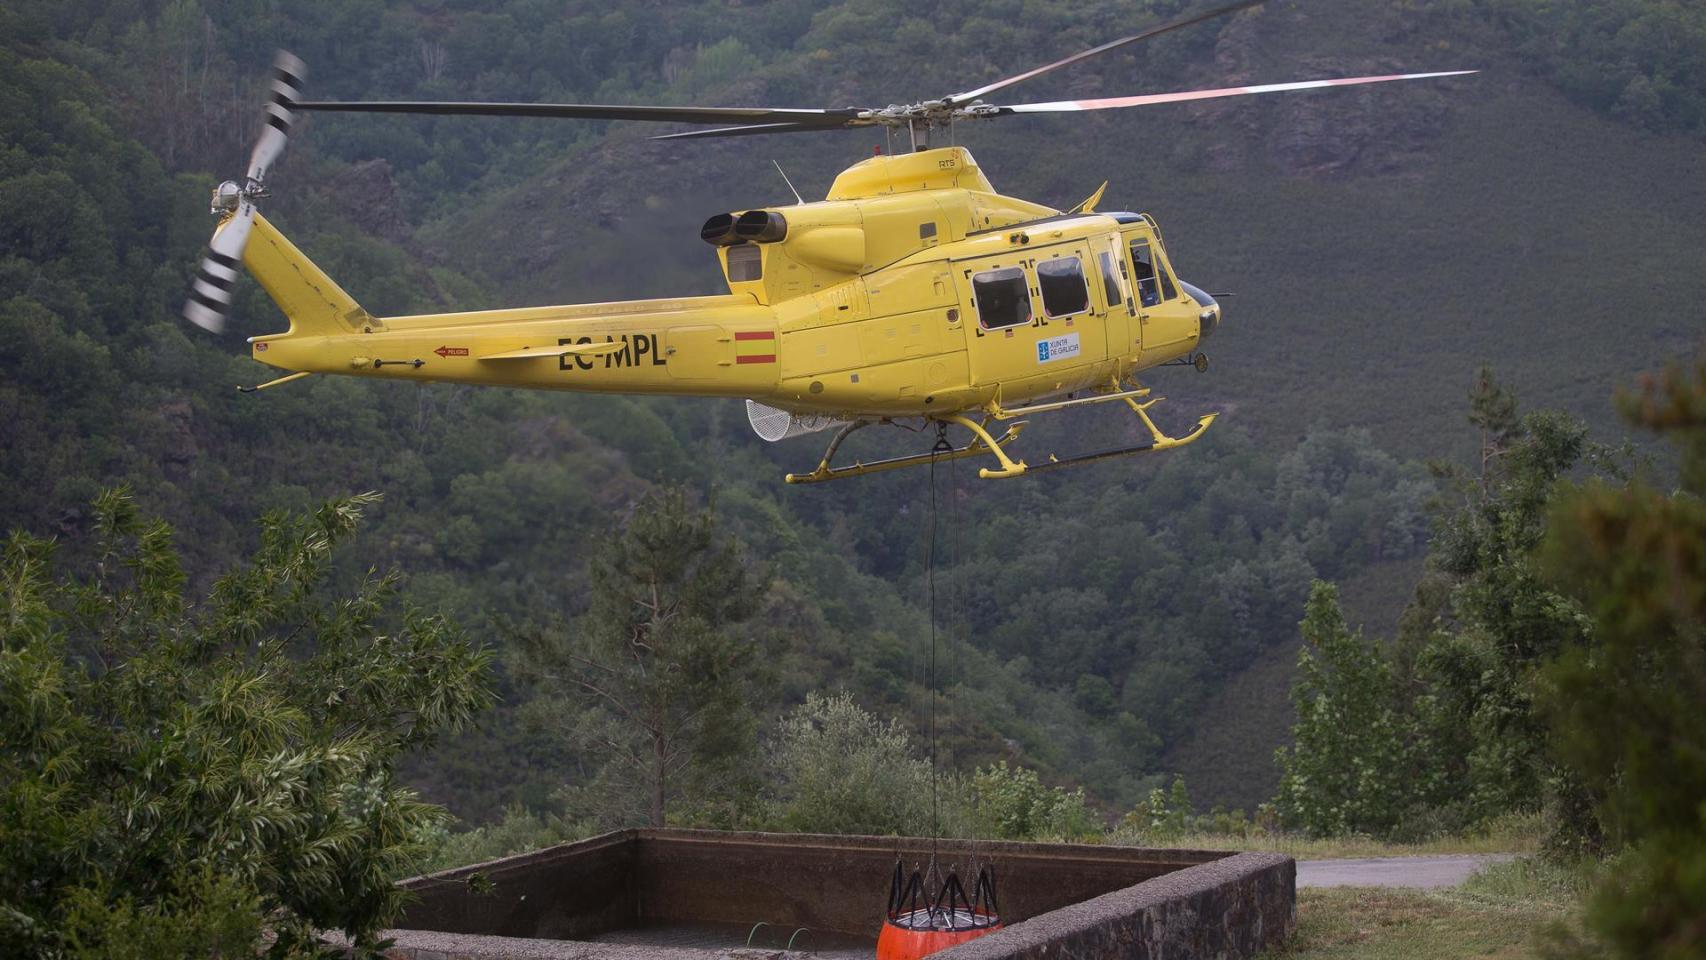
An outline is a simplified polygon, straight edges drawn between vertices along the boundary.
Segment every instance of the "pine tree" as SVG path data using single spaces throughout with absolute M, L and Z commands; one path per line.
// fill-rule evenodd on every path
M 740 777 L 727 762 L 750 756 L 757 740 L 751 706 L 760 671 L 755 641 L 738 630 L 757 610 L 765 575 L 755 575 L 739 549 L 718 539 L 713 511 L 690 508 L 683 487 L 671 487 L 641 499 L 619 534 L 608 541 L 593 561 L 591 609 L 567 628 L 540 631 L 527 638 L 521 671 L 556 699 L 540 711 L 601 762 L 603 783 L 643 812 L 643 823 L 663 827 L 671 800 L 681 796 L 689 778 Z
M 1604 943 L 1580 951 L 1582 955 L 1639 958 L 1693 958 L 1706 955 L 1706 713 L 1706 499 L 1706 361 L 1690 377 L 1677 369 L 1623 404 L 1628 418 L 1673 440 L 1680 452 L 1680 483 L 1669 493 L 1639 481 L 1621 487 L 1595 482 L 1573 488 L 1554 506 L 1542 558 L 1546 574 L 1592 613 L 1595 642 L 1566 651 L 1545 670 L 1539 700 L 1554 732 L 1557 751 L 1579 774 L 1614 839 L 1632 846 L 1591 900 L 1588 922 Z

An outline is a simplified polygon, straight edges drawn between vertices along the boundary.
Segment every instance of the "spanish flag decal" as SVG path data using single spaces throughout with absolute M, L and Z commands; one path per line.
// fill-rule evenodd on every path
M 775 344 L 777 334 L 773 331 L 739 331 L 734 334 L 736 345 L 736 364 L 769 363 L 776 363 Z

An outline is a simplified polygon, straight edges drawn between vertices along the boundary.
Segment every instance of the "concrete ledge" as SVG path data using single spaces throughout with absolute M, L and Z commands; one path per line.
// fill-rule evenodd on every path
M 1295 860 L 1273 853 L 1244 853 L 1195 866 L 1025 920 L 996 933 L 933 955 L 941 960 L 1039 960 L 1052 954 L 1083 960 L 1106 958 L 1247 958 L 1289 937 L 1295 926 Z
M 1291 934 L 1295 920 L 1296 862 L 1282 855 L 1064 844 L 985 842 L 676 830 L 630 830 L 405 881 L 402 885 L 420 898 L 402 916 L 390 955 L 405 960 L 782 960 L 808 954 L 741 947 L 747 931 L 761 920 L 775 929 L 818 931 L 828 949 L 816 955 L 842 960 L 871 957 L 897 855 L 909 868 L 928 859 L 933 845 L 944 867 L 994 864 L 1004 930 L 940 953 L 941 960 L 1012 960 L 1132 958 L 1249 958 Z M 492 882 L 493 892 L 477 895 L 467 882 L 476 872 Z M 691 931 L 687 938 L 655 936 L 671 928 Z
M 699 949 L 618 945 L 594 942 L 449 933 L 415 930 L 388 930 L 382 935 L 393 940 L 395 944 L 384 953 L 394 960 L 709 960 L 714 957 L 729 960 L 807 960 L 809 954 L 759 950 L 733 950 L 715 951 Z

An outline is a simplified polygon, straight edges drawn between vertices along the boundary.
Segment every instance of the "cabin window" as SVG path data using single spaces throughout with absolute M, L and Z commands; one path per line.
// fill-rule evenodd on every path
M 1115 255 L 1105 251 L 1098 254 L 1102 281 L 1104 286 L 1104 296 L 1107 307 L 1111 310 L 1123 304 L 1126 297 L 1115 262 Z
M 1038 262 L 1036 269 L 1045 315 L 1052 318 L 1060 318 L 1086 312 L 1089 308 L 1089 291 L 1082 264 L 1078 256 L 1074 255 Z
M 973 275 L 972 284 L 980 325 L 986 329 L 996 329 L 1029 323 L 1032 318 L 1030 298 L 1024 271 L 1016 266 L 983 271 Z
M 762 280 L 762 252 L 758 246 L 751 244 L 742 244 L 727 248 L 726 256 L 728 279 L 730 283 Z
M 1132 263 L 1141 303 L 1145 306 L 1155 306 L 1162 300 L 1161 289 L 1157 279 L 1157 267 L 1147 240 L 1140 239 L 1133 241 L 1130 245 Z

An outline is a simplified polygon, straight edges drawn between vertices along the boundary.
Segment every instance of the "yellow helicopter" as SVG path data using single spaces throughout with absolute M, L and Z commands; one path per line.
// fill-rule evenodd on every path
M 793 109 L 438 102 L 308 102 L 300 98 L 304 64 L 282 51 L 275 63 L 266 121 L 243 182 L 227 181 L 214 190 L 212 211 L 222 219 L 192 287 L 184 315 L 205 329 L 222 329 L 240 261 L 289 318 L 288 331 L 250 338 L 254 359 L 290 373 L 247 391 L 265 389 L 317 373 L 577 391 L 746 398 L 752 428 L 768 442 L 833 428 L 833 438 L 813 471 L 785 476 L 789 483 L 816 482 L 963 457 L 993 458 L 978 474 L 989 479 L 1191 443 L 1214 422 L 1212 413 L 1181 437 L 1167 436 L 1149 417 L 1154 398 L 1132 378 L 1142 370 L 1170 363 L 1207 368 L 1198 346 L 1222 321 L 1215 298 L 1177 277 L 1152 216 L 1097 209 L 1107 183 L 1068 212 L 997 193 L 967 149 L 930 146 L 931 132 L 953 124 L 1026 114 L 1075 112 L 1454 75 L 1475 71 L 1355 77 L 1138 96 L 997 106 L 983 97 L 1081 60 L 1262 2 L 1241 0 L 1164 23 L 1037 68 L 940 99 L 873 109 Z M 824 131 L 860 127 L 905 128 L 914 152 L 866 158 L 838 175 L 824 200 L 714 214 L 700 234 L 715 249 L 729 286 L 723 295 L 392 317 L 370 315 L 257 211 L 268 173 L 301 110 L 644 120 L 719 125 L 655 139 Z M 1150 436 L 1136 446 L 1030 463 L 1008 453 L 1029 416 L 1107 402 L 1125 403 Z M 935 427 L 938 447 L 931 452 L 872 462 L 832 463 L 846 436 L 867 425 L 920 421 Z M 962 447 L 945 442 L 950 425 L 970 434 Z

